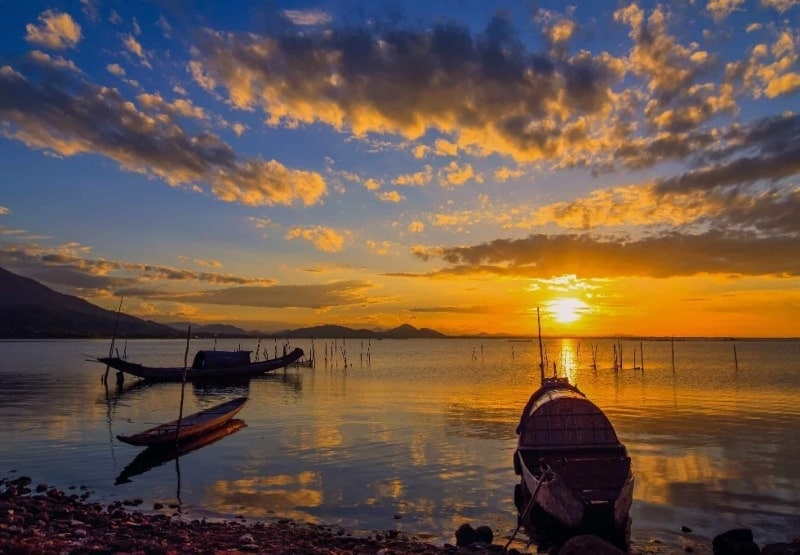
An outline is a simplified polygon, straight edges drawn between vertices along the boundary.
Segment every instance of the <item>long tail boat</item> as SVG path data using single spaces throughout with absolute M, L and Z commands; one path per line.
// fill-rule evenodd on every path
M 304 353 L 300 347 L 280 357 L 250 362 L 250 351 L 220 351 L 200 350 L 195 356 L 191 367 L 186 368 L 186 381 L 205 380 L 210 381 L 253 377 L 277 369 L 284 368 L 291 365 L 303 357 Z M 118 357 L 101 357 L 88 360 L 95 362 L 99 362 L 117 370 L 144 379 L 156 381 L 181 381 L 184 377 L 184 367 L 150 367 L 128 361 Z
M 630 511 L 633 495 L 633 477 L 630 458 L 606 415 L 565 377 L 544 377 L 544 360 L 541 361 L 541 385 L 531 396 L 525 406 L 517 427 L 518 445 L 514 454 L 514 470 L 521 478 L 515 489 L 514 497 L 520 524 L 532 539 L 545 536 L 557 542 L 574 535 L 587 533 L 598 535 L 627 551 L 630 539 Z

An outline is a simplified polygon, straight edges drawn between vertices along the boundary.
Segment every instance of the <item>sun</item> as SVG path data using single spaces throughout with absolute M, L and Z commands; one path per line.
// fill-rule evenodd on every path
M 553 315 L 556 321 L 563 324 L 572 323 L 576 321 L 581 317 L 581 313 L 588 308 L 587 304 L 580 300 L 572 298 L 560 298 L 550 301 L 547 305 L 549 310 Z

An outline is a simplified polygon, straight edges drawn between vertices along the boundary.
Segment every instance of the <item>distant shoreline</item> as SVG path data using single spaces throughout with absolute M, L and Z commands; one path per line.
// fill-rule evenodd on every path
M 339 340 L 343 339 L 366 340 L 398 340 L 431 339 L 454 340 L 462 339 L 481 340 L 497 340 L 522 343 L 534 342 L 536 340 L 529 336 L 501 335 L 443 335 L 437 337 L 421 336 L 397 337 L 388 337 L 372 335 L 334 336 L 312 335 L 254 334 L 234 335 L 212 334 L 192 334 L 191 340 L 204 339 L 233 340 L 238 339 L 268 339 Z M 542 340 L 598 340 L 647 341 L 655 342 L 672 341 L 679 342 L 683 341 L 748 342 L 785 342 L 800 341 L 800 337 L 749 337 L 709 336 L 639 336 L 619 335 L 597 336 L 565 335 L 543 335 Z M 21 340 L 30 341 L 75 340 L 111 340 L 112 334 L 96 335 L 4 336 L 0 340 L 8 342 Z M 140 336 L 128 337 L 120 335 L 117 340 L 185 340 L 185 338 L 170 336 Z

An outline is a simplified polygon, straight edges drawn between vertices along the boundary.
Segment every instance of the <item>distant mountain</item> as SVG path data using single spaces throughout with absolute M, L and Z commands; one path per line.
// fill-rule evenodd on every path
M 181 330 L 185 334 L 190 324 L 192 327 L 192 336 L 210 336 L 208 337 L 219 336 L 244 337 L 262 335 L 258 332 L 248 331 L 233 325 L 223 324 L 193 324 L 189 322 L 172 322 L 165 325 L 177 330 Z
M 58 293 L 32 279 L 21 276 L 0 268 L 0 338 L 58 338 L 109 337 L 113 334 L 116 325 L 117 335 L 130 338 L 139 337 L 182 337 L 181 333 L 167 326 L 120 313 L 117 325 L 117 312 L 103 309 L 74 296 Z
M 378 331 L 366 329 L 354 329 L 337 325 L 323 325 L 276 332 L 270 335 L 278 337 L 295 338 L 328 338 L 365 339 L 370 338 L 381 339 L 385 338 L 398 339 L 423 338 L 446 338 L 447 336 L 439 332 L 425 328 L 419 329 L 407 324 L 404 324 L 398 327 L 384 331 Z
M 437 331 L 426 328 L 416 328 L 408 324 L 404 324 L 400 326 L 381 333 L 379 336 L 396 339 L 421 338 L 445 338 L 447 336 Z
M 56 292 L 32 279 L 21 276 L 0 268 L 0 338 L 63 338 L 110 337 L 116 328 L 118 337 L 135 338 L 184 338 L 190 322 L 178 322 L 162 324 L 101 308 L 77 297 Z M 407 324 L 383 331 L 364 329 L 354 329 L 337 325 L 323 325 L 273 332 L 247 331 L 235 326 L 224 324 L 200 325 L 192 324 L 192 336 L 308 338 L 384 339 L 437 338 L 449 337 L 439 332 L 426 328 L 419 329 Z

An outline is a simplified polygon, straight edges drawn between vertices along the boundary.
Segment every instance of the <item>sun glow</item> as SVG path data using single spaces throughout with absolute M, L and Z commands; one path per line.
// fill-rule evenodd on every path
M 587 304 L 580 300 L 572 298 L 558 298 L 548 303 L 548 309 L 553 315 L 555 320 L 559 323 L 565 324 L 575 322 L 581 317 L 581 313 L 588 308 Z

